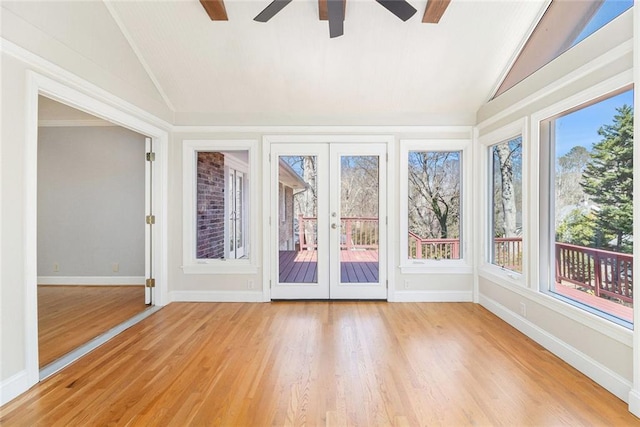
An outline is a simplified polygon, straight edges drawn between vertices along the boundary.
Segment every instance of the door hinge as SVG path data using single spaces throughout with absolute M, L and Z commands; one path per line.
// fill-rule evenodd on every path
M 271 156 L 270 152 L 268 156 L 269 162 L 271 162 Z
M 147 215 L 146 218 L 146 224 L 153 225 L 151 224 L 155 224 L 155 215 Z
M 272 280 L 269 280 L 269 287 L 272 288 Z
M 146 279 L 146 287 L 149 288 L 155 288 L 155 279 L 153 278 L 148 278 L 150 279 Z
M 386 283 L 386 287 L 388 290 L 389 286 L 389 281 L 387 278 Z
M 155 153 L 153 152 L 147 152 L 146 155 L 146 160 L 150 162 L 156 161 L 155 160 Z
M 386 154 L 386 162 L 390 161 L 389 160 L 389 154 L 388 153 L 384 153 Z

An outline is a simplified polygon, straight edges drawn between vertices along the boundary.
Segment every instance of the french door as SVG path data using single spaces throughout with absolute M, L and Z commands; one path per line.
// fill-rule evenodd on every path
M 272 198 L 270 231 L 272 244 L 271 299 L 386 299 L 386 250 L 387 244 L 386 221 L 386 144 L 380 143 L 362 144 L 342 143 L 272 144 L 271 149 L 271 180 Z

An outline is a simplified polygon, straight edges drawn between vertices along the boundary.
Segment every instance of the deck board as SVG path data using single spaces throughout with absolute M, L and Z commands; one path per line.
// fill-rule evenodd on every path
M 373 250 L 340 250 L 340 256 L 341 282 L 346 283 L 377 283 L 379 278 L 378 257 L 378 252 Z M 317 283 L 317 251 L 279 251 L 279 283 Z

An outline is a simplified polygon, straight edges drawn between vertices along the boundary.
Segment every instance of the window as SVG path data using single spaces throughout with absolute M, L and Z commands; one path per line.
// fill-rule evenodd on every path
M 633 6 L 633 0 L 586 0 L 582 1 L 553 1 L 549 5 L 494 95 L 494 98 L 505 92 L 545 65 L 557 58 L 564 52 L 608 24 Z
M 402 141 L 402 160 L 404 164 L 401 168 L 402 228 L 402 237 L 406 236 L 403 245 L 402 252 L 403 266 L 409 270 L 413 267 L 428 266 L 429 268 L 451 266 L 462 261 L 465 257 L 463 208 L 464 204 L 463 190 L 465 186 L 464 181 L 463 162 L 467 141 Z
M 490 199 L 490 235 L 489 262 L 504 269 L 522 273 L 523 254 L 522 223 L 522 137 L 518 136 L 489 147 Z
M 548 265 L 542 265 L 542 276 L 548 284 L 543 290 L 554 296 L 601 316 L 626 325 L 633 323 L 633 254 L 632 250 L 633 234 L 633 90 L 625 90 L 568 110 L 542 121 L 540 125 L 542 155 L 548 159 L 541 181 L 541 188 L 549 188 L 548 217 L 541 241 L 547 241 L 543 245 L 541 259 L 546 258 Z
M 251 176 L 255 166 L 254 143 L 250 141 L 184 141 L 183 161 L 184 199 L 183 215 L 184 227 L 184 242 L 183 255 L 185 272 L 202 273 L 216 273 L 247 272 L 246 267 L 254 265 L 251 255 L 252 239 L 252 220 L 251 207 L 255 192 L 251 191 Z

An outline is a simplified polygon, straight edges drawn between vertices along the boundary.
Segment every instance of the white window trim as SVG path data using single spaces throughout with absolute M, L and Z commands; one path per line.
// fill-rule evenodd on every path
M 471 145 L 471 139 L 440 139 L 436 140 L 418 139 L 402 139 L 400 143 L 400 165 L 399 169 L 400 201 L 400 269 L 403 274 L 426 274 L 430 273 L 439 274 L 473 274 L 472 262 L 473 258 L 472 249 L 472 196 L 473 192 L 471 176 L 473 163 Z M 416 260 L 408 258 L 408 170 L 406 163 L 410 151 L 429 151 L 434 152 L 461 151 L 461 171 L 462 175 L 461 186 L 461 202 L 462 206 L 461 221 L 461 258 L 456 260 Z
M 533 212 L 542 212 L 541 208 L 550 211 L 549 201 L 543 202 L 542 198 L 549 200 L 548 188 L 542 188 L 541 181 L 541 169 L 543 165 L 542 138 L 540 130 L 541 124 L 550 118 L 556 116 L 574 108 L 604 97 L 633 85 L 632 73 L 623 72 L 592 87 L 545 108 L 531 115 L 531 140 L 529 153 L 531 153 L 529 180 L 531 205 L 529 209 Z M 530 258 L 529 273 L 530 277 L 529 286 L 538 293 L 556 301 L 568 310 L 577 314 L 584 324 L 597 329 L 597 324 L 613 324 L 628 329 L 628 324 L 622 321 L 612 320 L 599 314 L 596 310 L 592 311 L 559 298 L 547 290 L 549 281 L 542 276 L 543 266 L 541 260 L 550 258 L 550 247 L 549 243 L 553 236 L 548 223 L 550 215 L 540 215 L 530 219 L 530 226 L 532 230 L 538 230 L 539 239 L 532 239 L 527 249 L 530 253 L 539 255 Z M 548 274 L 549 268 L 545 267 L 543 272 Z M 548 176 L 547 180 L 553 178 Z
M 185 274 L 257 274 L 258 270 L 256 248 L 258 247 L 257 232 L 258 197 L 259 189 L 253 187 L 258 175 L 258 140 L 183 140 L 183 263 L 182 268 Z M 197 177 L 197 153 L 204 151 L 216 152 L 227 151 L 248 151 L 249 163 L 248 168 L 249 178 L 245 178 L 245 183 L 248 193 L 248 205 L 246 213 L 248 218 L 248 236 L 246 243 L 249 256 L 245 259 L 214 259 L 210 260 L 196 259 L 196 229 Z
M 528 246 L 529 225 L 528 216 L 528 188 L 526 182 L 528 176 L 528 121 L 526 117 L 515 121 L 479 137 L 478 141 L 481 148 L 479 161 L 480 185 L 479 189 L 481 200 L 481 209 L 478 226 L 480 231 L 480 252 L 478 273 L 487 278 L 497 277 L 508 283 L 524 287 L 528 271 L 528 262 L 530 254 Z M 509 140 L 521 135 L 522 141 L 522 225 L 523 256 L 522 261 L 522 273 L 502 268 L 492 263 L 490 259 L 491 254 L 492 234 L 490 213 L 492 201 L 490 193 L 490 173 L 489 148 L 497 144 Z

